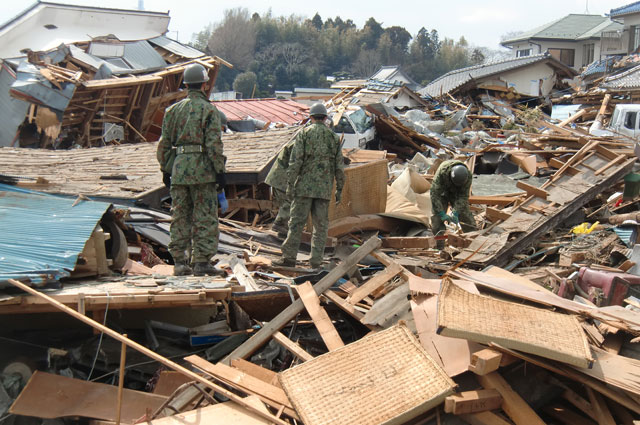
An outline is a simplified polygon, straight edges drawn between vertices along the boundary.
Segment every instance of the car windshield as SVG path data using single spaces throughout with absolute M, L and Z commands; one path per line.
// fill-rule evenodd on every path
M 372 120 L 365 112 L 362 108 L 361 108 L 349 114 L 349 118 L 353 123 L 358 133 L 365 133 L 368 129 L 372 127 Z

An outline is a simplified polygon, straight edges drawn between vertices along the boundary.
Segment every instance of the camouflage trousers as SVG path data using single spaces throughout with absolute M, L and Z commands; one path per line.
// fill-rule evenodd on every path
M 279 189 L 273 188 L 273 196 L 278 206 L 278 212 L 273 224 L 277 226 L 283 226 L 285 229 L 288 228 L 288 223 L 290 218 L 291 202 L 285 191 Z
M 328 218 L 329 200 L 317 198 L 299 197 L 295 197 L 292 202 L 288 235 L 282 246 L 282 255 L 285 260 L 296 260 L 303 230 L 310 212 L 311 212 L 313 228 L 311 247 L 311 256 L 310 263 L 313 265 L 320 265 L 322 261 L 328 233 L 329 222 Z
M 446 205 L 450 204 L 452 210 L 457 212 L 459 216 L 461 226 L 463 231 L 466 232 L 477 230 L 477 228 L 474 217 L 469 206 L 468 199 L 461 197 L 457 197 L 453 199 L 442 199 L 441 205 Z M 434 214 L 431 218 L 432 231 L 434 235 L 443 234 L 446 229 L 446 227 L 443 221 L 438 215 Z
M 217 253 L 219 236 L 218 217 L 218 208 L 216 183 L 206 183 L 191 185 L 172 185 L 170 189 L 172 200 L 172 220 L 170 228 L 170 236 L 169 251 L 175 261 L 207 262 Z

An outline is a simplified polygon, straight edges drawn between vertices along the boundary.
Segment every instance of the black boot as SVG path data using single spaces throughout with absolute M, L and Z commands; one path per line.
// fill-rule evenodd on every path
M 196 276 L 203 276 L 207 275 L 212 276 L 219 276 L 224 275 L 224 271 L 216 269 L 210 262 L 196 262 L 193 271 Z
M 187 261 L 177 261 L 174 265 L 174 271 L 173 275 L 176 276 L 186 276 L 194 274 L 191 268 L 186 262 Z

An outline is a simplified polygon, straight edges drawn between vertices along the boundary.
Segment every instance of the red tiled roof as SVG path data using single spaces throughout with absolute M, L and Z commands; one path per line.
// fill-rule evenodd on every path
M 217 108 L 225 114 L 228 120 L 241 120 L 246 119 L 248 115 L 253 118 L 267 122 L 278 123 L 283 123 L 288 125 L 292 125 L 297 123 L 308 117 L 309 106 L 288 99 L 242 99 L 240 100 L 225 100 L 212 102 Z

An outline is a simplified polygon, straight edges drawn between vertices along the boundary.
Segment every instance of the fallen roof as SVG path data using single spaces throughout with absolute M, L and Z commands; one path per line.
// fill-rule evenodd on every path
M 612 18 L 621 16 L 640 12 L 640 1 L 638 1 L 633 3 L 610 10 L 610 14 L 609 14 Z
M 418 86 L 418 84 L 397 65 L 392 66 L 381 66 L 379 70 L 374 73 L 369 79 L 371 82 L 371 80 L 393 84 L 401 82 L 405 79 L 407 80 L 407 85 L 413 87 Z M 396 78 L 399 74 L 402 78 L 400 79 Z
M 584 34 L 599 26 L 605 22 L 609 21 L 608 17 L 599 15 L 581 14 L 570 14 L 559 19 L 525 32 L 514 37 L 501 42 L 502 45 L 511 44 L 520 41 L 531 39 L 550 39 L 573 40 L 581 39 Z M 599 33 L 592 36 L 600 38 Z
M 417 92 L 424 96 L 426 95 L 436 97 L 444 93 L 450 93 L 472 81 L 524 67 L 532 65 L 540 62 L 544 62 L 568 76 L 578 75 L 576 71 L 550 56 L 547 52 L 543 54 L 505 60 L 498 62 L 478 65 L 451 71 L 438 78 Z
M 167 32 L 170 17 L 168 12 L 155 12 L 82 6 L 45 2 L 38 1 L 12 19 L 0 26 L 0 58 L 6 58 L 22 56 L 21 50 L 28 49 L 35 51 L 41 51 L 53 48 L 61 44 L 81 41 L 109 34 L 116 36 L 119 40 L 136 40 L 147 39 L 160 36 Z
M 79 255 L 110 204 L 102 202 L 83 201 L 76 203 L 74 199 L 65 198 L 0 184 L 0 233 L 4 242 L 0 245 L 0 287 L 9 286 L 6 282 L 9 278 L 40 284 L 68 276 L 75 266 Z
M 224 100 L 212 102 L 217 108 L 225 114 L 228 120 L 243 120 L 251 117 L 262 121 L 274 123 L 283 123 L 289 125 L 297 124 L 308 117 L 309 106 L 294 101 L 290 99 L 242 99 L 240 100 Z
M 44 192 L 76 196 L 82 194 L 93 198 L 113 200 L 141 200 L 155 192 L 163 189 L 162 177 L 156 158 L 157 143 L 150 142 L 84 149 L 62 150 L 28 149 L 20 148 L 0 148 L 0 161 L 3 165 L 2 174 L 32 178 L 44 178 L 49 183 L 30 186 Z M 299 127 L 290 127 L 285 129 L 276 129 L 251 133 L 237 133 L 223 136 L 224 153 L 227 158 L 227 183 L 232 184 L 256 184 L 264 180 L 270 165 L 281 149 L 293 136 Z
M 639 65 L 626 71 L 616 75 L 608 77 L 600 85 L 600 87 L 608 89 L 623 90 L 636 90 L 640 88 L 640 65 Z

